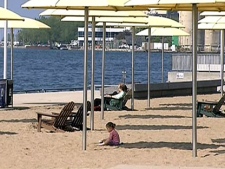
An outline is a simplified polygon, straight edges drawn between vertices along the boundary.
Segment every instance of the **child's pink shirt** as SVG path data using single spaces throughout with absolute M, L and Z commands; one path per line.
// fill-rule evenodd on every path
M 111 131 L 110 134 L 109 138 L 110 140 L 110 145 L 119 145 L 120 143 L 120 138 L 118 133 L 115 129 Z

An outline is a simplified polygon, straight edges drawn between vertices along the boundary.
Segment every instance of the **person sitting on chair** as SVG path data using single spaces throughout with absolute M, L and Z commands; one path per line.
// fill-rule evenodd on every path
M 104 99 L 107 104 L 109 104 L 110 100 L 113 99 L 122 99 L 126 93 L 128 88 L 127 87 L 125 84 L 122 83 L 118 85 L 118 92 L 114 92 L 111 94 L 104 95 Z M 96 98 L 94 101 L 94 106 L 97 107 L 95 106 L 100 106 L 101 104 L 101 100 L 100 98 Z

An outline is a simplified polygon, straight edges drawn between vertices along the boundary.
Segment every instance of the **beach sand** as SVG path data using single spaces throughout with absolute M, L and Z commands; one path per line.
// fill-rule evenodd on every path
M 14 95 L 14 101 L 15 109 L 11 110 L 0 110 L 0 169 L 7 169 L 11 168 L 20 169 L 55 169 L 92 168 L 117 168 L 115 169 L 154 168 L 150 166 L 157 166 L 163 169 L 177 167 L 191 167 L 189 168 L 200 167 L 204 168 L 211 167 L 224 167 L 225 161 L 225 118 L 207 118 L 205 117 L 197 119 L 198 129 L 198 138 L 197 151 L 198 157 L 192 157 L 192 113 L 191 96 L 181 97 L 159 98 L 151 99 L 151 110 L 145 110 L 147 104 L 147 100 L 135 100 L 135 111 L 106 111 L 104 121 L 100 117 L 100 112 L 95 112 L 95 131 L 87 131 L 87 151 L 82 150 L 82 131 L 59 133 L 52 133 L 42 128 L 42 132 L 37 132 L 37 117 L 36 112 L 43 112 L 48 113 L 60 111 L 64 103 L 73 100 L 77 102 L 82 102 L 82 93 L 74 92 L 62 92 L 60 93 L 26 94 L 20 94 Z M 120 134 L 121 140 L 124 144 L 118 147 L 98 146 L 98 140 L 109 136 L 104 126 L 109 120 L 117 124 L 116 128 Z M 199 95 L 197 100 L 218 100 L 221 94 L 213 94 L 211 95 Z M 88 128 L 91 121 L 88 116 Z M 129 100 L 126 106 L 130 107 Z

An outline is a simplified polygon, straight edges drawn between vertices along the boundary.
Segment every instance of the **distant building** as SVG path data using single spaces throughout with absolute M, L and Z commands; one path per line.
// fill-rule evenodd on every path
M 112 28 L 106 28 L 106 42 L 110 42 L 113 41 L 116 36 L 117 35 L 121 32 L 122 32 L 126 29 L 122 28 L 114 28 L 110 27 Z M 95 28 L 95 43 L 98 44 L 102 44 L 103 32 L 103 28 Z M 84 43 L 84 27 L 78 27 L 78 38 L 79 46 L 85 46 L 83 45 Z M 90 26 L 88 29 L 88 40 L 90 44 L 92 40 L 92 29 Z

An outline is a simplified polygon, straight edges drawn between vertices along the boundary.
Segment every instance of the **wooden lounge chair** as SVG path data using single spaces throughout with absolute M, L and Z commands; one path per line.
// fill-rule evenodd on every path
M 110 104 L 108 104 L 105 102 L 104 106 L 105 110 L 119 111 L 120 110 L 127 110 L 127 107 L 125 106 L 128 100 L 131 99 L 132 95 L 132 91 L 130 88 L 126 94 L 125 94 L 123 98 L 119 99 L 114 99 L 114 98 L 110 100 Z
M 73 102 L 69 102 L 64 106 L 59 114 L 50 114 L 37 112 L 38 125 L 37 130 L 39 132 L 41 131 L 41 127 L 43 127 L 49 130 L 54 131 L 63 131 L 67 125 L 68 118 L 71 117 L 73 109 L 74 109 L 75 103 Z M 42 116 L 53 117 L 50 119 L 42 119 Z
M 71 124 L 70 124 L 74 129 L 78 130 L 82 130 L 83 128 L 83 112 L 84 114 L 83 109 L 83 103 L 79 108 L 77 112 L 78 113 L 76 113 L 73 115 Z M 91 102 L 89 101 L 87 101 L 87 112 L 90 111 L 91 111 Z
M 225 99 L 225 95 L 224 94 L 218 102 L 202 101 L 198 101 L 197 104 L 197 117 L 203 117 L 203 115 L 207 116 L 208 117 L 225 117 L 225 114 L 220 111 L 221 106 L 224 104 Z

